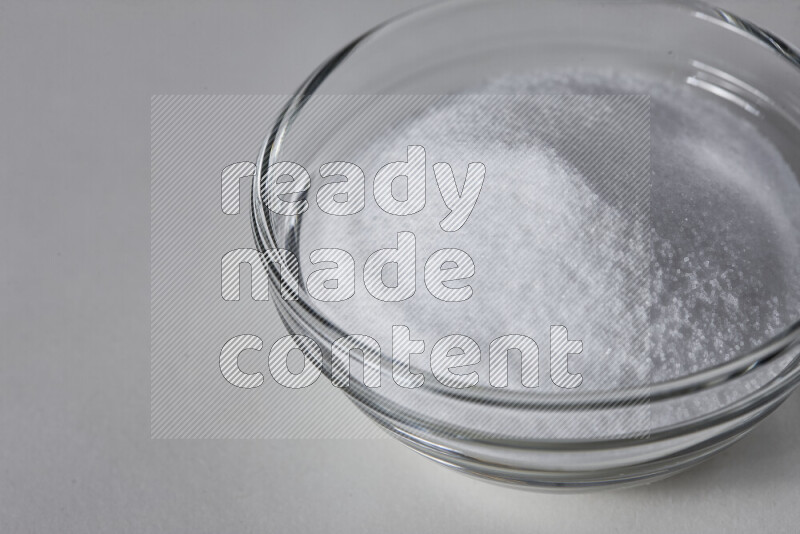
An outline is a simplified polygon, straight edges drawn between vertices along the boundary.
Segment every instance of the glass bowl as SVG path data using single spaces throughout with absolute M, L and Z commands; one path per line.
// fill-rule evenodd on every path
M 786 164 L 782 175 L 767 164 L 756 164 L 753 178 L 767 190 L 766 211 L 776 213 L 786 231 L 777 239 L 755 239 L 765 242 L 747 276 L 734 280 L 739 287 L 757 283 L 780 296 L 785 310 L 759 342 L 734 346 L 731 354 L 685 368 L 665 366 L 642 382 L 566 395 L 557 391 L 501 392 L 486 387 L 452 390 L 431 381 L 430 387 L 409 390 L 372 388 L 354 379 L 342 390 L 367 415 L 413 449 L 438 462 L 479 477 L 544 490 L 572 490 L 629 485 L 659 479 L 696 464 L 736 441 L 781 404 L 800 382 L 800 262 L 800 220 L 797 146 L 800 141 L 800 56 L 793 47 L 751 23 L 722 10 L 691 1 L 503 1 L 446 3 L 412 12 L 382 24 L 351 43 L 318 68 L 296 92 L 269 133 L 260 156 L 252 196 L 252 221 L 258 250 L 287 249 L 303 257 L 303 220 L 316 212 L 287 216 L 268 210 L 267 170 L 275 162 L 304 158 L 310 170 L 325 160 L 332 139 L 354 141 L 343 134 L 357 115 L 362 125 L 386 118 L 386 108 L 372 105 L 394 95 L 406 104 L 392 109 L 393 116 L 418 114 L 433 102 L 418 95 L 559 93 L 602 94 L 652 94 L 653 216 L 666 233 L 681 224 L 673 210 L 661 207 L 659 195 L 684 186 L 670 172 L 670 153 L 663 148 L 670 115 L 687 113 L 686 125 L 700 140 L 731 134 L 691 122 L 692 99 L 717 101 L 730 119 L 748 124 L 747 136 L 759 132 Z M 304 336 L 322 349 L 322 357 L 314 362 L 331 377 L 331 343 L 349 333 L 348 317 L 311 299 L 302 275 L 294 299 L 273 299 L 289 332 Z M 613 421 L 621 407 L 639 407 L 647 427 L 631 433 L 550 435 L 524 428 L 556 413 L 559 422 L 573 421 L 578 428 L 593 421 Z M 274 296 L 292 290 L 276 263 L 266 263 Z M 656 358 L 668 363 L 675 356 L 658 343 L 659 332 L 652 333 Z M 719 167 L 732 158 L 700 153 L 697 159 Z M 732 234 L 756 224 L 743 215 L 727 232 Z M 363 353 L 351 371 L 352 379 L 365 369 Z M 717 324 L 711 321 L 702 339 L 715 339 Z M 356 98 L 326 100 L 324 95 L 362 95 Z M 498 86 L 490 80 L 507 79 L 510 73 L 517 81 Z M 679 88 L 655 97 L 661 85 Z

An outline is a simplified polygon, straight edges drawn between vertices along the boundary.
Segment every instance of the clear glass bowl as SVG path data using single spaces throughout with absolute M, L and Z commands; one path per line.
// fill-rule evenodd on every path
M 313 117 L 305 117 L 310 95 L 432 95 L 462 93 L 475 87 L 475 82 L 514 73 L 542 73 L 589 68 L 685 85 L 726 101 L 760 124 L 796 174 L 800 166 L 800 54 L 777 37 L 727 12 L 700 3 L 677 1 L 505 1 L 447 3 L 413 12 L 387 22 L 365 34 L 320 66 L 293 96 L 267 138 L 259 160 L 252 198 L 254 235 L 259 250 L 282 248 L 299 250 L 301 217 L 278 216 L 265 208 L 265 175 L 270 163 L 287 159 L 291 146 L 301 144 L 305 154 L 312 154 L 345 127 L 347 116 L 325 117 L 325 106 L 316 106 Z M 409 446 L 440 463 L 488 479 L 543 489 L 583 489 L 634 484 L 664 477 L 695 464 L 736 441 L 778 406 L 800 382 L 800 311 L 792 307 L 787 320 L 767 342 L 716 364 L 656 381 L 646 386 L 587 392 L 578 397 L 545 394 L 498 400 L 494 391 L 479 387 L 461 395 L 435 387 L 415 389 L 414 406 L 449 404 L 467 414 L 456 422 L 403 404 L 403 400 L 353 381 L 343 390 L 359 408 Z M 651 421 L 647 435 L 604 439 L 550 439 L 482 432 L 487 421 L 514 416 L 514 412 L 557 411 L 579 417 L 593 417 L 598 405 L 615 406 L 646 402 Z M 310 337 L 323 349 L 348 332 L 308 297 L 302 284 L 297 300 L 273 299 L 289 332 Z M 800 247 L 800 225 L 796 217 L 789 222 L 796 237 L 780 245 L 796 252 Z M 284 283 L 274 263 L 267 265 L 275 296 Z M 784 290 L 795 300 L 800 283 L 796 278 Z M 330 375 L 330 355 L 326 350 L 320 368 Z

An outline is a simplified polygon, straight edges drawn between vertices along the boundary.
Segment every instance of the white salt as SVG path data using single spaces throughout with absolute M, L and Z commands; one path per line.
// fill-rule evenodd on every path
M 611 74 L 570 73 L 544 77 L 511 77 L 494 81 L 476 91 L 485 94 L 646 94 L 650 96 L 650 216 L 645 227 L 614 194 L 593 187 L 592 169 L 566 149 L 571 143 L 558 128 L 564 112 L 562 99 L 534 100 L 530 106 L 497 108 L 498 99 L 457 99 L 435 108 L 364 149 L 360 163 L 370 184 L 378 165 L 404 159 L 409 144 L 426 146 L 428 171 L 427 206 L 414 216 L 396 217 L 383 212 L 368 195 L 364 212 L 344 218 L 313 212 L 304 217 L 300 242 L 301 263 L 314 248 L 343 248 L 355 257 L 357 281 L 367 257 L 376 250 L 396 246 L 396 232 L 413 231 L 417 241 L 417 293 L 406 302 L 379 302 L 357 283 L 355 296 L 346 302 L 317 304 L 322 313 L 349 333 L 371 335 L 389 352 L 392 325 L 408 325 L 413 338 L 425 340 L 427 356 L 434 342 L 447 334 L 465 334 L 478 342 L 487 357 L 490 340 L 506 334 L 523 334 L 535 339 L 546 359 L 550 325 L 566 325 L 572 339 L 583 340 L 583 352 L 570 360 L 570 371 L 583 373 L 586 387 L 605 388 L 664 380 L 712 366 L 750 350 L 798 319 L 800 305 L 800 189 L 794 172 L 763 132 L 728 104 L 685 85 L 666 86 L 644 78 L 623 80 Z M 429 168 L 438 161 L 447 161 L 462 181 L 468 162 L 481 161 L 487 168 L 483 191 L 469 220 L 459 232 L 443 233 L 438 224 L 447 213 Z M 476 264 L 472 299 L 463 303 L 440 302 L 425 290 L 422 268 L 425 258 L 440 248 L 458 248 L 470 254 Z M 622 101 L 588 99 L 571 107 L 586 112 L 578 123 L 590 128 Z M 489 380 L 485 356 L 478 367 L 483 385 Z M 645 351 L 637 350 L 644 335 L 648 341 Z M 546 124 L 553 124 L 553 137 L 549 139 Z

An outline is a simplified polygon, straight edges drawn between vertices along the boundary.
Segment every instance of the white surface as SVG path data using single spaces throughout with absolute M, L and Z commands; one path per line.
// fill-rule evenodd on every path
M 170 2 L 140 6 L 118 2 L 55 4 L 6 0 L 0 6 L 0 69 L 3 89 L 0 104 L 0 158 L 4 170 L 0 217 L 0 326 L 0 532 L 222 532 L 227 531 L 452 532 L 492 530 L 499 532 L 797 532 L 800 527 L 800 395 L 796 394 L 748 438 L 706 464 L 670 480 L 635 490 L 570 496 L 541 495 L 490 485 L 432 465 L 395 441 L 150 441 L 149 429 L 149 95 L 159 93 L 288 93 L 322 60 L 353 37 L 386 18 L 415 5 L 414 1 L 278 2 Z M 717 3 L 766 26 L 789 40 L 800 42 L 800 2 L 723 0 Z

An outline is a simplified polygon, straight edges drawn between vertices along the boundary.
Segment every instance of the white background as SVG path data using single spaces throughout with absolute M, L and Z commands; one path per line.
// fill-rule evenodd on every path
M 703 465 L 667 481 L 632 490 L 580 495 L 542 495 L 486 484 L 434 465 L 393 440 L 291 441 L 150 441 L 149 429 L 149 96 L 166 93 L 290 93 L 315 66 L 357 35 L 390 16 L 426 2 L 411 0 L 128 2 L 27 2 L 4 0 L 0 6 L 0 161 L 3 165 L 0 232 L 0 532 L 347 532 L 650 532 L 798 532 L 800 522 L 800 394 L 795 394 L 783 407 L 743 441 Z M 789 40 L 800 43 L 800 2 L 791 0 L 720 0 L 717 4 L 761 24 Z

